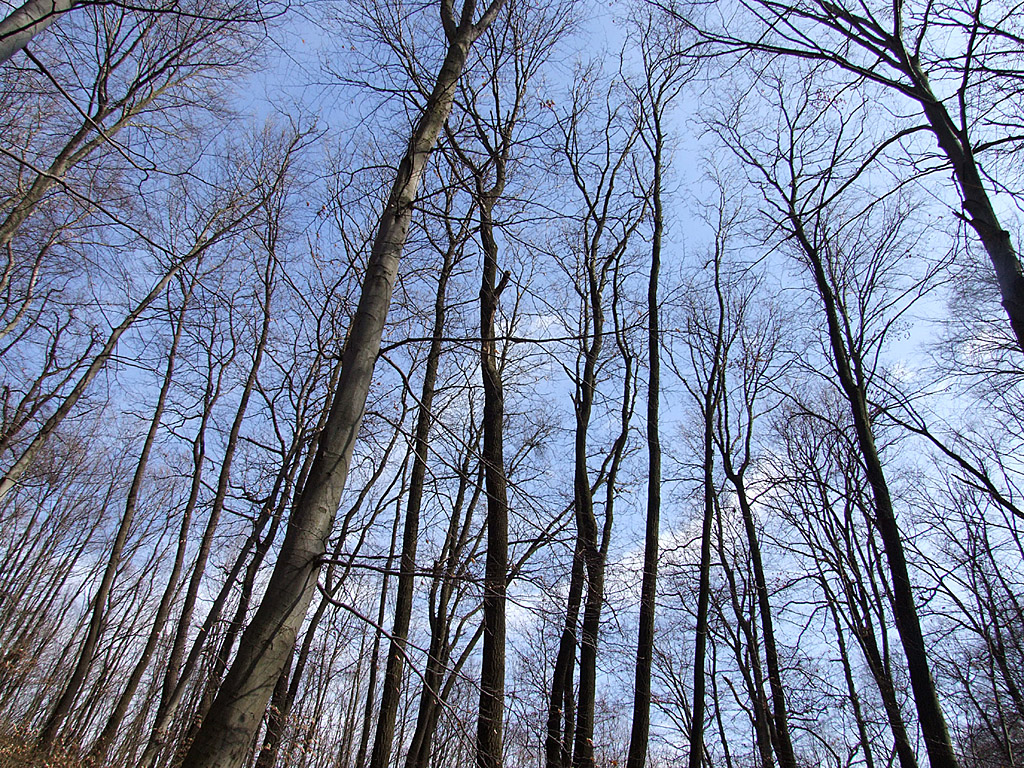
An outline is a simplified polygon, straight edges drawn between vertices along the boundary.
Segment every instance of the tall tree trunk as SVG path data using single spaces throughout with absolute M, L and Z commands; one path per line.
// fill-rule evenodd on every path
M 730 556 L 726 548 L 726 537 L 721 518 L 716 523 L 716 548 L 723 573 L 727 581 L 729 597 L 738 628 L 735 633 L 730 632 L 734 638 L 732 648 L 751 703 L 751 716 L 757 749 L 761 760 L 761 768 L 773 768 L 775 764 L 773 749 L 773 728 L 771 720 L 769 699 L 764 690 L 764 680 L 758 636 L 754 627 L 755 618 L 751 615 L 755 609 L 748 608 L 746 597 L 746 581 L 742 585 L 737 581 L 733 567 L 729 563 Z M 716 712 L 716 717 L 721 718 L 720 712 Z
M 390 764 L 396 716 L 400 702 L 402 677 L 412 611 L 420 514 L 424 492 L 434 396 L 446 319 L 446 290 L 460 242 L 452 241 L 444 254 L 435 299 L 433 324 L 419 401 L 414 444 L 414 457 L 407 498 L 407 507 L 403 533 L 393 628 L 390 639 L 374 742 L 369 764 L 370 768 L 386 768 Z
M 144 647 L 131 673 L 124 689 L 99 736 L 90 749 L 90 760 L 97 765 L 104 764 L 108 752 L 118 734 L 127 711 L 156 649 L 172 607 L 178 581 L 184 562 L 188 541 L 187 532 L 191 517 L 191 508 L 187 507 L 180 528 L 173 564 Z M 171 352 L 172 358 L 184 324 L 184 315 L 195 283 L 193 279 L 189 284 L 179 317 Z
M 767 582 L 762 561 L 760 542 L 755 526 L 754 515 L 747 493 L 743 472 L 735 469 L 729 450 L 725 448 L 722 452 L 723 468 L 736 493 L 743 521 L 755 584 L 755 589 L 764 645 L 765 657 L 772 700 L 773 733 L 776 750 L 781 768 L 798 768 L 789 730 L 789 720 L 782 680 Z
M 467 545 L 477 540 L 472 534 L 472 523 L 484 484 L 483 467 L 482 462 L 475 477 L 470 473 L 471 464 L 479 443 L 480 432 L 471 424 L 464 457 L 459 469 L 459 483 L 443 546 L 434 567 L 434 575 L 430 595 L 430 620 L 431 636 L 424 673 L 422 690 L 414 731 L 406 757 L 405 768 L 429 768 L 433 739 L 441 708 L 447 696 L 442 687 L 447 672 L 450 681 L 464 662 L 466 654 L 452 670 L 448 669 L 452 648 L 458 637 L 451 638 L 452 621 L 459 599 L 457 578 L 465 559 L 472 555 L 465 552 Z M 466 495 L 471 486 L 474 490 L 467 504 Z
M 697 613 L 696 617 L 692 717 L 689 738 L 688 768 L 701 768 L 704 751 L 704 723 L 706 707 L 706 653 L 708 637 L 710 590 L 711 548 L 712 525 L 715 513 L 715 493 L 713 472 L 714 458 L 712 436 L 714 395 L 709 391 L 705 404 L 704 450 L 703 483 L 703 519 L 701 531 Z
M 701 532 L 698 595 L 695 638 L 693 697 L 688 763 L 688 768 L 700 768 L 705 753 L 704 734 L 706 673 L 705 668 L 709 621 L 711 550 L 712 527 L 716 509 L 717 491 L 714 480 L 715 420 L 722 394 L 720 373 L 724 360 L 726 305 L 720 280 L 722 250 L 720 240 L 716 240 L 714 260 L 714 288 L 716 296 L 717 325 L 710 340 L 710 370 L 703 372 L 707 376 L 703 391 L 699 393 L 703 425 L 703 518 Z
M 624 454 L 635 404 L 635 395 L 633 369 L 633 355 L 627 347 L 622 329 L 616 266 L 616 276 L 613 280 L 612 312 L 618 349 L 624 363 L 620 412 L 620 430 L 613 443 L 605 481 L 604 516 L 600 541 L 587 565 L 588 572 L 587 597 L 584 609 L 580 663 L 579 716 L 574 744 L 573 765 L 582 768 L 591 768 L 595 765 L 593 735 L 594 736 L 597 674 L 597 655 L 601 617 L 604 601 L 604 587 L 605 571 L 614 517 L 613 511 L 618 490 L 616 483 Z
M 641 586 L 631 729 L 626 768 L 645 768 L 649 740 L 651 693 L 651 675 L 653 662 L 658 563 L 660 548 L 661 474 L 662 455 L 659 430 L 660 420 L 660 343 L 658 289 L 664 222 L 662 196 L 663 150 L 664 140 L 661 123 L 662 104 L 655 100 L 650 106 L 654 113 L 651 118 L 654 135 L 649 141 L 653 164 L 652 200 L 653 212 L 651 251 L 647 301 L 649 375 L 647 392 L 646 433 L 648 469 L 643 571 Z
M 479 195 L 479 217 L 483 265 L 480 294 L 481 342 L 480 354 L 484 396 L 483 433 L 483 458 L 487 496 L 487 548 L 485 566 L 483 608 L 484 629 L 476 745 L 476 763 L 479 768 L 500 768 L 503 761 L 503 734 L 506 620 L 505 607 L 508 566 L 508 502 L 503 450 L 504 396 L 495 337 L 495 320 L 499 297 L 511 277 L 508 271 L 497 282 L 497 245 L 494 239 L 492 212 L 494 203 L 500 191 L 500 180 L 495 193 Z M 477 175 L 478 192 L 482 192 L 482 179 Z
M 578 534 L 574 549 L 566 608 L 566 613 L 555 662 L 548 708 L 547 732 L 545 742 L 545 768 L 566 768 L 571 764 L 575 722 L 575 693 L 573 689 L 574 673 L 578 641 L 577 635 L 585 574 L 585 567 Z
M 445 59 L 401 162 L 371 250 L 360 297 L 343 354 L 342 374 L 308 479 L 289 520 L 285 538 L 263 599 L 239 646 L 239 650 L 209 714 L 184 759 L 184 768 L 238 768 L 244 761 L 277 680 L 291 650 L 316 586 L 321 560 L 344 487 L 379 348 L 387 312 L 418 189 L 428 159 L 452 107 L 455 89 L 464 67 L 469 47 L 499 11 L 503 0 L 495 0 L 477 24 L 473 23 L 475 0 L 466 0 L 457 23 L 447 2 L 441 5 L 442 20 L 449 43 Z
M 820 252 L 808 237 L 798 214 L 790 213 L 795 235 L 810 264 L 826 317 L 830 345 L 840 384 L 849 404 L 859 449 L 874 501 L 874 526 L 881 537 L 891 578 L 894 618 L 905 656 L 918 717 L 932 768 L 959 768 L 930 670 L 925 643 L 915 602 L 904 549 L 881 459 L 876 448 L 864 384 L 861 379 L 859 361 L 852 361 L 845 343 L 837 301 L 823 266 Z
M 390 582 L 390 574 L 393 564 L 397 538 L 399 515 L 396 514 L 385 573 L 381 581 L 376 624 L 374 628 L 374 638 L 369 656 L 369 672 L 359 747 L 355 764 L 356 768 L 363 768 L 370 743 L 370 735 L 376 698 L 377 678 L 379 671 L 379 652 L 382 639 Z
M 586 350 L 583 375 L 577 387 L 576 426 L 574 453 L 574 507 L 577 526 L 577 550 L 584 567 L 585 579 L 581 579 L 581 586 L 585 583 L 586 593 L 581 630 L 579 694 L 573 748 L 572 765 L 582 768 L 593 765 L 593 735 L 596 688 L 596 653 L 598 624 L 603 596 L 604 564 L 598 541 L 599 535 L 587 462 L 588 454 L 588 433 L 596 383 L 597 362 L 603 345 L 603 314 L 601 306 L 601 288 L 598 284 L 595 264 L 589 264 L 591 283 L 588 289 L 589 297 L 587 311 L 592 313 L 593 328 L 590 342 Z

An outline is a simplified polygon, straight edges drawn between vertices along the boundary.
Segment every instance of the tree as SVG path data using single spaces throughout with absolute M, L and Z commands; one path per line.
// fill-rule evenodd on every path
M 614 516 L 615 476 L 622 461 L 631 418 L 635 382 L 632 355 L 625 345 L 621 317 L 627 257 L 633 237 L 641 223 L 646 203 L 632 195 L 636 181 L 632 174 L 638 131 L 627 95 L 614 86 L 602 95 L 603 81 L 595 70 L 582 70 L 558 130 L 559 152 L 565 161 L 579 208 L 561 264 L 579 308 L 575 326 L 566 329 L 576 340 L 574 367 L 562 363 L 573 387 L 573 511 L 576 533 L 565 613 L 547 702 L 546 766 L 593 766 L 598 644 L 604 597 L 606 564 Z M 595 403 L 599 403 L 599 383 L 621 359 L 623 382 L 618 434 L 612 438 L 596 473 L 590 467 Z M 609 313 L 617 346 L 610 356 L 607 350 Z M 579 685 L 576 697 L 572 692 L 577 645 L 579 649 Z M 603 487 L 607 492 L 603 509 L 597 492 Z M 586 117 L 593 111 L 597 118 L 591 123 Z
M 818 98 L 813 72 L 808 72 L 805 80 L 792 91 L 780 83 L 771 93 L 779 109 L 778 136 L 745 136 L 740 119 L 721 121 L 715 128 L 747 167 L 761 189 L 771 225 L 809 274 L 821 304 L 830 360 L 853 425 L 859 455 L 870 490 L 872 509 L 869 517 L 882 542 L 892 586 L 894 618 L 903 649 L 920 725 L 931 764 L 936 768 L 957 768 L 958 764 L 930 668 L 928 651 L 913 590 L 903 534 L 897 521 L 893 497 L 876 437 L 870 397 L 872 349 L 892 330 L 896 318 L 856 315 L 857 309 L 872 305 L 856 298 L 857 282 L 851 286 L 841 280 L 847 264 L 872 253 L 891 263 L 896 238 L 870 228 L 868 214 L 880 211 L 871 201 L 851 217 L 842 194 L 852 189 L 865 165 L 858 153 L 867 132 L 863 109 L 851 120 L 848 107 L 839 112 L 841 93 L 825 99 Z M 928 278 L 906 289 L 903 297 L 919 295 L 930 287 Z M 883 271 L 877 269 L 867 272 L 865 290 L 875 289 Z M 884 306 L 905 305 L 904 301 L 877 299 Z
M 30 41 L 69 11 L 83 4 L 81 0 L 27 0 L 24 4 L 13 10 L 0 22 L 0 66 L 21 50 L 25 50 Z M 275 11 L 268 12 L 262 3 L 252 6 L 245 2 L 225 6 L 183 3 L 179 0 L 165 5 L 156 4 L 144 9 L 147 14 L 175 16 L 180 19 L 201 18 L 233 22 L 262 22 L 275 15 Z
M 445 223 L 448 233 L 448 242 L 441 255 L 442 261 L 437 283 L 433 322 L 418 403 L 413 448 L 413 464 L 407 492 L 406 513 L 403 529 L 400 564 L 393 624 L 389 640 L 385 673 L 370 763 L 370 768 L 386 768 L 390 764 L 395 723 L 399 702 L 413 604 L 420 519 L 426 480 L 430 432 L 434 418 L 434 399 L 446 325 L 448 281 L 464 247 L 471 218 L 467 216 L 456 232 L 452 228 L 452 223 L 446 216 Z M 446 213 L 450 213 L 453 195 L 450 190 L 446 195 Z
M 645 768 L 650 728 L 651 672 L 654 654 L 655 619 L 658 561 L 660 554 L 660 524 L 662 497 L 662 452 L 660 439 L 661 355 L 660 305 L 658 295 L 665 222 L 663 195 L 665 191 L 666 143 L 665 120 L 674 100 L 679 96 L 688 73 L 667 49 L 671 46 L 657 34 L 653 16 L 644 16 L 637 24 L 643 73 L 636 97 L 641 123 L 640 138 L 651 157 L 651 249 L 647 304 L 648 385 L 647 389 L 646 434 L 648 449 L 648 471 L 643 574 L 641 587 L 632 719 L 627 768 Z
M 924 124 L 896 127 L 886 143 L 901 142 L 924 130 L 938 143 L 943 163 L 932 165 L 924 148 L 911 143 L 907 147 L 920 172 L 951 169 L 964 213 L 958 214 L 974 231 L 990 259 L 1016 346 L 1024 352 L 1024 273 L 1010 233 L 1000 221 L 994 194 L 1007 187 L 993 175 L 993 168 L 1022 141 L 1020 117 L 1009 104 L 1019 97 L 1022 37 L 1013 20 L 1020 8 L 1011 3 L 957 2 L 940 6 L 930 3 L 850 3 L 815 0 L 805 6 L 772 0 L 758 0 L 717 16 L 713 13 L 687 19 L 702 39 L 693 53 L 765 54 L 815 62 L 842 71 L 855 82 L 866 82 L 879 87 L 882 97 L 893 96 L 916 111 Z
M 431 92 L 402 159 L 373 244 L 359 302 L 344 349 L 341 376 L 308 478 L 290 517 L 284 541 L 260 607 L 239 642 L 238 654 L 183 762 L 189 768 L 240 766 L 245 757 L 277 680 L 289 656 L 315 588 L 327 534 L 333 522 L 344 486 L 376 359 L 414 201 L 427 162 L 450 111 L 455 93 L 471 45 L 498 15 L 504 0 L 494 0 L 477 20 L 475 0 L 465 0 L 457 20 L 450 2 L 440 4 L 441 22 L 449 46 Z

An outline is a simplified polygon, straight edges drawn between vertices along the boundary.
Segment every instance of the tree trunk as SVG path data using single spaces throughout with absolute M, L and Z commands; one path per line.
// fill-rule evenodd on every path
M 476 763 L 479 768 L 498 768 L 502 765 L 505 663 L 505 603 L 508 568 L 508 513 L 507 490 L 503 451 L 504 397 L 495 338 L 495 321 L 498 301 L 511 276 L 507 271 L 497 284 L 497 245 L 494 239 L 492 212 L 497 193 L 480 196 L 479 213 L 483 265 L 480 295 L 481 339 L 480 357 L 484 396 L 483 435 L 483 458 L 487 496 L 487 547 L 484 578 L 483 619 L 484 629 L 476 745 Z M 478 192 L 482 182 L 478 176 Z
M 13 11 L 0 22 L 0 64 L 4 63 L 16 53 L 24 48 L 34 36 L 45 29 L 61 15 L 69 10 L 76 4 L 78 0 L 28 0 L 25 4 Z
M 705 672 L 710 594 L 711 540 L 717 493 L 714 481 L 714 463 L 715 447 L 714 438 L 715 420 L 722 394 L 720 386 L 720 372 L 723 365 L 725 338 L 726 306 L 720 282 L 721 251 L 716 241 L 714 286 L 717 302 L 717 327 L 711 340 L 711 360 L 700 402 L 703 421 L 703 517 L 701 533 L 698 597 L 695 637 L 693 699 L 688 762 L 688 768 L 700 768 L 704 757 L 705 681 Z
M 692 716 L 689 738 L 688 768 L 701 768 L 704 750 L 704 722 L 706 706 L 705 687 L 705 671 L 710 593 L 711 543 L 712 527 L 715 511 L 715 493 L 713 471 L 714 458 L 712 436 L 714 394 L 709 391 L 705 400 L 704 457 L 704 506 L 701 533 L 697 615 L 696 619 Z
M 755 527 L 754 516 L 746 490 L 745 480 L 742 473 L 735 471 L 728 449 L 722 451 L 724 470 L 737 495 L 750 555 L 765 653 L 765 657 L 772 700 L 773 733 L 780 766 L 784 768 L 798 768 L 789 730 L 789 720 L 782 681 L 767 582 L 762 561 L 760 543 Z
M 924 738 L 932 768 L 959 768 L 930 671 L 927 652 L 915 602 L 901 534 L 896 520 L 891 497 L 880 457 L 875 444 L 864 386 L 853 367 L 844 340 L 837 302 L 823 267 L 819 251 L 808 238 L 798 217 L 791 215 L 798 241 L 809 261 L 826 316 L 830 344 L 840 384 L 849 404 L 862 460 L 874 501 L 874 525 L 882 540 L 891 578 L 894 618 L 905 656 L 922 734 Z
M 545 742 L 546 768 L 566 768 L 571 764 L 575 722 L 575 695 L 573 690 L 574 672 L 578 639 L 577 635 L 585 572 L 585 565 L 578 537 L 574 549 L 567 601 L 565 621 L 561 635 L 554 668 L 548 708 L 547 732 Z
M 829 610 L 833 619 L 833 625 L 836 632 L 837 644 L 849 698 L 852 707 L 865 760 L 865 768 L 875 768 L 874 758 L 870 739 L 856 687 L 851 663 L 837 606 L 834 600 L 829 600 Z M 916 763 L 912 766 L 905 766 L 900 755 L 902 768 L 916 768 Z
M 658 565 L 660 546 L 661 472 L 662 455 L 659 430 L 660 382 L 660 343 L 658 289 L 664 221 L 662 198 L 662 151 L 664 142 L 661 126 L 661 103 L 651 105 L 654 136 L 651 144 L 653 167 L 652 199 L 653 211 L 651 251 L 647 301 L 649 374 L 647 391 L 646 438 L 648 453 L 647 504 L 646 510 L 643 569 L 641 587 L 632 720 L 626 768 L 645 768 L 649 740 L 651 693 L 651 675 L 653 662 Z
M 452 271 L 458 242 L 452 242 L 444 254 L 435 300 L 433 325 L 419 401 L 414 444 L 414 457 L 408 493 L 395 607 L 395 618 L 389 646 L 373 748 L 369 768 L 386 768 L 390 764 L 396 716 L 400 702 L 402 677 L 412 611 L 420 514 L 425 484 L 434 395 L 446 319 L 446 288 Z
M 187 548 L 187 532 L 192 513 L 189 508 L 182 522 L 171 571 L 144 647 L 130 675 L 127 683 L 101 733 L 90 749 L 90 760 L 97 765 L 104 765 L 108 751 L 119 731 L 124 718 L 158 644 L 171 609 Z M 194 285 L 194 281 L 189 285 L 183 304 L 169 355 L 168 372 L 184 325 L 184 316 Z M 161 401 L 164 395 L 162 390 Z
M 326 542 L 341 499 L 380 344 L 386 316 L 419 185 L 427 161 L 451 109 L 455 87 L 463 69 L 469 47 L 480 31 L 471 21 L 474 3 L 467 0 L 458 28 L 453 29 L 446 57 L 399 169 L 372 248 L 359 301 L 344 351 L 341 377 L 306 485 L 292 512 L 279 556 L 262 602 L 240 642 L 238 653 L 204 722 L 183 763 L 184 768 L 238 768 L 245 758 L 277 679 L 291 651 L 316 585 Z
M 106 614 L 108 601 L 134 519 L 139 496 L 146 473 L 150 454 L 160 428 L 168 394 L 171 388 L 178 347 L 184 327 L 184 315 L 191 293 L 191 287 L 182 300 L 182 307 L 178 314 L 167 359 L 165 371 L 155 407 L 128 492 L 125 506 L 100 583 L 93 598 L 88 628 L 71 675 L 40 734 L 38 744 L 41 751 L 48 752 L 54 745 L 60 728 L 84 683 L 94 656 Z M 99 744 L 104 745 L 102 737 Z
M 210 239 L 196 243 L 188 253 L 170 267 L 117 326 L 112 329 L 99 353 L 92 361 L 70 392 L 41 427 L 0 481 L 0 501 L 4 498 L 16 485 L 49 438 L 59 427 L 88 389 L 90 385 L 113 355 L 120 339 L 127 330 L 132 327 L 152 304 L 164 291 L 176 274 L 187 264 L 197 259 L 214 243 L 226 233 L 226 228 Z
M 454 669 L 448 670 L 452 648 L 457 639 L 450 636 L 453 616 L 459 601 L 456 591 L 458 576 L 465 558 L 472 555 L 464 552 L 467 544 L 474 540 L 471 527 L 475 511 L 481 495 L 484 482 L 482 463 L 474 481 L 469 469 L 479 443 L 480 434 L 471 423 L 464 457 L 459 470 L 459 483 L 443 546 L 434 567 L 435 575 L 430 594 L 430 620 L 431 634 L 415 728 L 406 757 L 405 768 L 429 768 L 433 738 L 442 705 L 446 700 L 449 684 L 442 688 L 447 670 L 449 683 L 469 656 L 465 652 Z M 467 504 L 466 495 L 471 485 L 473 493 Z M 478 641 L 472 640 L 470 646 Z

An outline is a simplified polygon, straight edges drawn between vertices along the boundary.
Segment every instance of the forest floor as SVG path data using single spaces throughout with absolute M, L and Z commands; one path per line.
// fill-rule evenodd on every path
M 39 754 L 32 742 L 11 734 L 0 735 L 0 768 L 84 768 L 86 764 L 77 756 L 61 752 L 56 752 L 46 756 Z

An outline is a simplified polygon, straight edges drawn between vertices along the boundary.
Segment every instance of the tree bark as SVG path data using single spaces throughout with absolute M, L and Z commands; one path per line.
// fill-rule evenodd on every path
M 45 29 L 61 15 L 76 5 L 79 0 L 29 0 L 13 11 L 0 22 L 0 64 L 4 63 L 16 53 L 24 48 L 34 36 Z

